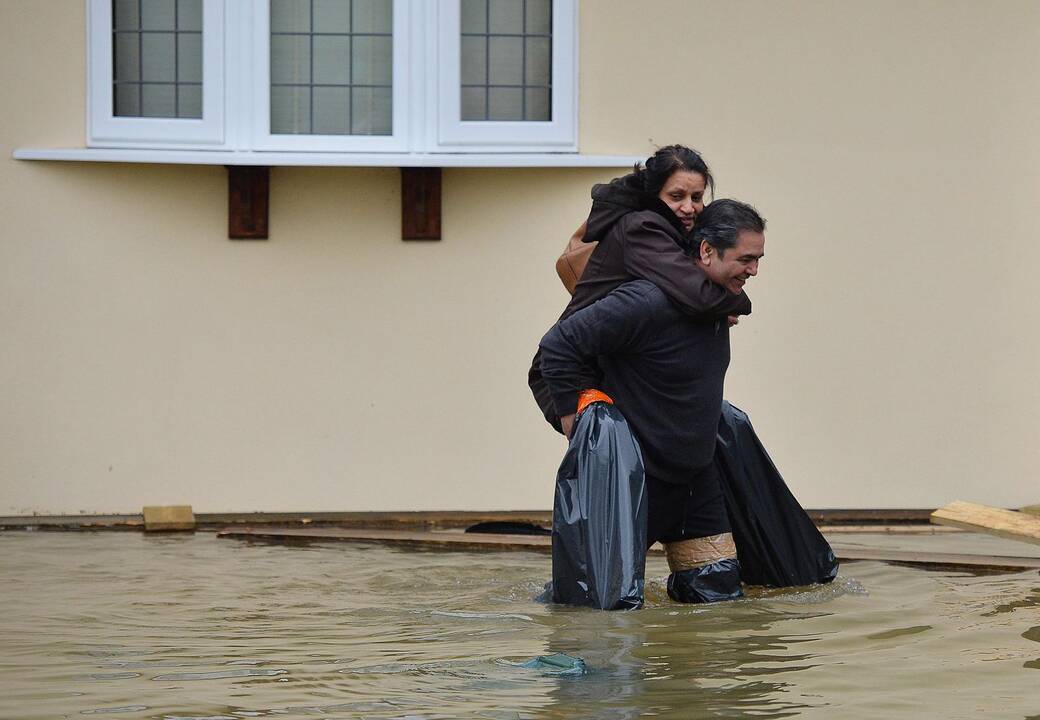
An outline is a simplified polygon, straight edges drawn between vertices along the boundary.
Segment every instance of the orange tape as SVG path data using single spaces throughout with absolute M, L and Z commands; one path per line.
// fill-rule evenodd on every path
M 594 389 L 586 389 L 579 394 L 578 404 L 576 414 L 579 414 L 589 405 L 596 402 L 604 402 L 608 404 L 613 404 L 613 400 L 607 395 L 601 391 Z

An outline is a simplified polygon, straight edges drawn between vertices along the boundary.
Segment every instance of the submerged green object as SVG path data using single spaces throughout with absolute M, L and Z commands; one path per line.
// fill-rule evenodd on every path
M 583 659 L 563 654 L 550 654 L 536 657 L 519 665 L 525 668 L 539 670 L 548 675 L 574 676 L 587 674 L 587 668 Z

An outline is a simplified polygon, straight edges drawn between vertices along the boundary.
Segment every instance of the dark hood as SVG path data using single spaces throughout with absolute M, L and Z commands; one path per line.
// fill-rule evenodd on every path
M 593 185 L 591 195 L 593 201 L 583 242 L 600 241 L 620 218 L 633 211 L 648 210 L 656 212 L 668 221 L 671 226 L 675 228 L 680 238 L 676 241 L 685 251 L 689 252 L 690 246 L 686 231 L 677 217 L 666 204 L 657 197 L 648 195 L 643 191 L 641 182 L 634 172 L 606 183 Z

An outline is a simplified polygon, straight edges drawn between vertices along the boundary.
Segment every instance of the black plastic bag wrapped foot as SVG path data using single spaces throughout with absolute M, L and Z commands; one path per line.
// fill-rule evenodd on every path
M 624 417 L 609 401 L 595 401 L 578 414 L 568 449 L 557 475 L 552 528 L 552 589 L 554 602 L 595 607 L 608 610 L 639 608 L 643 601 L 647 523 L 647 501 L 644 468 L 640 449 Z
M 741 578 L 745 584 L 784 587 L 830 582 L 838 573 L 838 563 L 831 547 L 790 491 L 759 440 L 744 412 L 724 401 L 719 424 L 715 456 L 740 565 Z
M 739 599 L 743 596 L 740 574 L 740 562 L 734 558 L 727 558 L 696 568 L 680 570 L 669 575 L 667 583 L 667 593 L 672 600 L 685 603 L 708 603 Z

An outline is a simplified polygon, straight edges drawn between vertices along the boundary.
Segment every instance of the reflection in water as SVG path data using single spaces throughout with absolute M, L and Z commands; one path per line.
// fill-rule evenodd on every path
M 647 606 L 641 611 L 612 613 L 534 603 L 549 574 L 549 557 L 530 553 L 416 552 L 373 545 L 284 546 L 215 539 L 212 535 L 155 537 L 118 533 L 0 533 L 0 572 L 10 588 L 0 595 L 0 717 L 24 720 L 83 715 L 174 720 L 193 718 L 493 718 L 778 717 L 911 718 L 924 706 L 935 716 L 987 715 L 1021 718 L 1034 711 L 1040 627 L 1035 620 L 1040 597 L 1035 574 L 988 576 L 924 572 L 876 563 L 849 563 L 833 585 L 794 590 L 750 589 L 746 600 L 711 606 L 682 606 L 668 600 L 662 579 L 668 572 L 661 557 L 648 564 Z M 555 652 L 584 659 L 587 675 L 568 676 L 520 664 Z
M 800 646 L 813 642 L 814 637 L 779 634 L 771 630 L 774 622 L 803 614 L 781 615 L 751 599 L 709 606 L 682 606 L 663 600 L 637 612 L 601 613 L 593 610 L 556 608 L 553 614 L 554 627 L 549 639 L 549 651 L 580 655 L 590 668 L 590 675 L 579 682 L 560 683 L 553 692 L 552 718 L 588 716 L 593 706 L 597 718 L 633 718 L 649 712 L 660 718 L 690 718 L 691 708 L 706 716 L 750 714 L 763 718 L 786 717 L 810 705 L 791 699 L 791 686 L 783 675 L 812 667 L 812 654 Z M 840 583 L 832 588 L 831 598 L 841 595 Z

